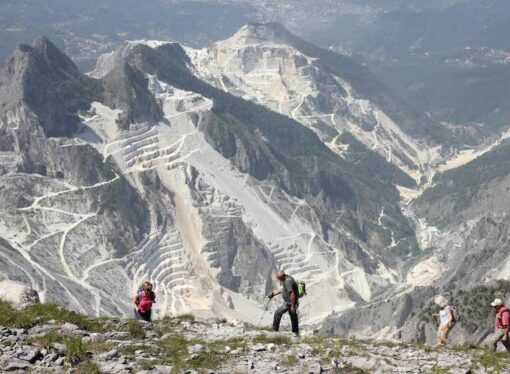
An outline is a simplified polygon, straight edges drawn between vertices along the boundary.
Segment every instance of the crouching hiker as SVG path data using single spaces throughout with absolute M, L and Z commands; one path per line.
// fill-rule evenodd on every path
M 281 281 L 281 287 L 274 291 L 268 296 L 270 299 L 281 293 L 284 301 L 284 304 L 277 309 L 274 314 L 273 325 L 273 331 L 279 331 L 281 319 L 284 314 L 288 312 L 290 316 L 292 327 L 292 331 L 297 337 L 299 334 L 298 317 L 297 313 L 298 301 L 298 283 L 290 276 L 283 271 L 279 271 L 274 274 L 277 280 Z
M 508 351 L 510 351 L 509 329 L 510 311 L 508 307 L 504 303 L 501 299 L 496 298 L 491 304 L 495 311 L 495 333 L 492 339 L 492 347 L 495 352 L 497 349 L 498 342 L 501 342 Z
M 437 337 L 438 341 L 437 346 L 442 346 L 446 344 L 448 340 L 448 335 L 452 329 L 454 327 L 458 317 L 455 309 L 449 305 L 448 300 L 443 296 L 439 296 L 434 299 L 435 304 L 442 309 L 437 313 L 433 314 L 433 317 L 438 318 L 439 325 L 437 333 Z
M 147 322 L 151 322 L 152 304 L 155 303 L 155 294 L 153 290 L 153 286 L 151 282 L 146 281 L 138 289 L 134 299 L 134 311 L 135 317 L 139 320 L 143 320 Z

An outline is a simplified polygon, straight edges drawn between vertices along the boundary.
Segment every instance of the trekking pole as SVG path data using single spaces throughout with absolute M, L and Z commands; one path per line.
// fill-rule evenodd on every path
M 266 312 L 267 312 L 269 305 L 272 299 L 271 297 L 267 302 L 262 315 L 257 326 L 258 327 L 260 327 L 260 323 L 261 324 Z M 269 297 L 269 296 L 270 295 L 266 296 Z

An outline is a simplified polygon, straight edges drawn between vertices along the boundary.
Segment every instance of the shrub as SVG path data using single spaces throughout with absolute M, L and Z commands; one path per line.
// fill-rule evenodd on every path
M 146 336 L 145 331 L 141 323 L 134 319 L 131 319 L 128 323 L 128 329 L 130 336 L 134 339 L 145 339 Z
M 87 358 L 87 351 L 85 346 L 80 338 L 70 337 L 64 339 L 64 341 L 66 348 L 65 361 L 71 365 L 75 365 L 83 361 Z

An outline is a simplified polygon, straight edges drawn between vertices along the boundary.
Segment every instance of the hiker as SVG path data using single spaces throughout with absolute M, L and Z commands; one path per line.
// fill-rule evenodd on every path
M 152 283 L 145 281 L 138 290 L 134 300 L 134 310 L 135 318 L 139 320 L 143 320 L 147 322 L 151 322 L 152 305 L 155 301 L 155 295 Z
M 496 298 L 491 304 L 495 311 L 495 333 L 492 342 L 492 347 L 495 352 L 497 349 L 498 342 L 501 342 L 508 351 L 510 351 L 509 329 L 510 311 L 508 307 L 504 303 L 500 298 Z
M 292 332 L 297 336 L 299 335 L 298 318 L 297 312 L 298 302 L 298 285 L 296 281 L 282 270 L 275 272 L 274 277 L 282 283 L 280 287 L 272 292 L 268 297 L 271 299 L 275 296 L 281 293 L 284 301 L 284 304 L 277 309 L 274 314 L 273 325 L 273 331 L 279 331 L 281 319 L 284 314 L 288 312 L 290 316 L 292 327 Z
M 448 335 L 452 328 L 454 327 L 456 322 L 454 310 L 449 304 L 448 300 L 443 296 L 439 296 L 434 299 L 435 304 L 442 308 L 439 313 L 434 313 L 432 316 L 439 319 L 439 324 L 437 332 L 437 336 L 438 342 L 436 346 L 444 346 L 447 342 Z

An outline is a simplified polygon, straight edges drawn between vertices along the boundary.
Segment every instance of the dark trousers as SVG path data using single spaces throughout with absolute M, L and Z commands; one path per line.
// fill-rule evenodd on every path
M 273 325 L 273 330 L 275 331 L 279 331 L 280 324 L 282 316 L 286 313 L 288 312 L 291 320 L 292 328 L 292 332 L 296 334 L 299 334 L 298 320 L 297 310 L 296 311 L 295 313 L 291 313 L 290 310 L 290 306 L 291 306 L 290 302 L 286 302 L 276 310 L 274 314 Z M 297 305 L 296 308 L 297 309 Z
M 508 351 L 510 351 L 510 342 L 509 340 L 505 341 L 500 340 L 503 338 L 504 334 L 504 330 L 500 329 L 497 329 L 492 344 L 493 350 L 496 351 L 498 343 L 501 342 L 507 350 Z
M 149 311 L 145 313 L 140 312 L 140 311 L 135 309 L 134 311 L 135 317 L 138 320 L 143 320 L 147 322 L 151 322 L 151 311 Z

